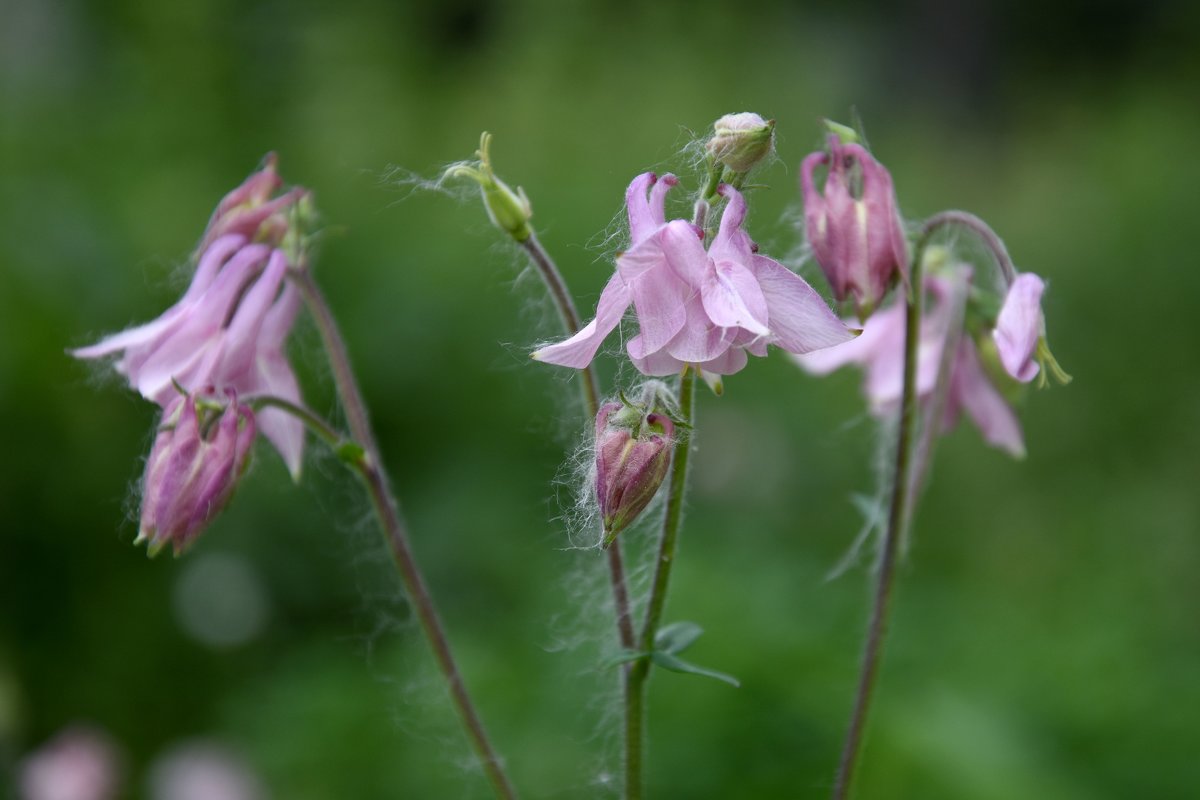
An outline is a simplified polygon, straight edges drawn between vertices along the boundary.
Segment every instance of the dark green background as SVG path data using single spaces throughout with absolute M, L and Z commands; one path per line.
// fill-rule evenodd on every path
M 186 283 L 182 265 L 217 200 L 273 149 L 287 181 L 312 188 L 328 229 L 317 270 L 342 323 L 424 566 L 481 710 L 528 798 L 608 797 L 602 781 L 619 764 L 613 675 L 597 666 L 612 647 L 601 556 L 569 546 L 560 518 L 571 491 L 553 483 L 585 427 L 567 371 L 526 362 L 529 344 L 558 334 L 540 286 L 467 193 L 457 200 L 399 180 L 468 157 L 487 128 L 500 173 L 529 192 L 542 236 L 588 310 L 609 274 L 626 182 L 643 169 L 675 170 L 694 188 L 683 148 L 721 113 L 751 109 L 778 120 L 778 162 L 763 173 L 748 228 L 768 254 L 798 254 L 796 167 L 820 139 L 817 118 L 860 112 L 876 154 L 891 169 L 907 219 L 958 206 L 983 215 L 1005 238 L 1019 266 L 1049 278 L 1045 308 L 1055 353 L 1077 380 L 1065 389 L 1032 394 L 1023 413 L 1030 457 L 1014 463 L 964 427 L 943 441 L 898 586 L 894 626 L 859 785 L 864 798 L 1187 798 L 1200 783 L 1200 543 L 1200 375 L 1197 352 L 1198 17 L 1194 3 L 912 3 L 678 3 L 451 0 L 444 4 L 275 2 L 158 3 L 9 0 L 0 38 L 0 774 L 71 721 L 91 721 L 122 745 L 129 796 L 143 796 L 146 766 L 170 745 L 197 736 L 217 738 L 246 758 L 278 799 L 487 796 L 383 553 L 358 486 L 315 446 L 298 490 L 266 446 L 232 504 L 186 558 L 149 560 L 133 546 L 136 485 L 155 416 L 151 406 L 63 350 L 160 313 Z M 876 428 L 864 417 L 855 373 L 813 380 L 776 353 L 729 380 L 724 398 L 701 393 L 693 491 L 667 618 L 697 620 L 708 630 L 689 656 L 742 679 L 743 688 L 662 672 L 652 680 L 649 786 L 658 798 L 820 797 L 827 793 L 850 705 L 868 596 L 866 566 L 825 581 L 860 525 L 850 494 L 871 491 Z M 176 611 L 182 576 L 220 556 L 247 569 L 270 610 L 259 635 L 235 647 L 212 648 L 189 636 Z M 313 407 L 334 408 L 313 327 L 303 323 L 293 349 Z

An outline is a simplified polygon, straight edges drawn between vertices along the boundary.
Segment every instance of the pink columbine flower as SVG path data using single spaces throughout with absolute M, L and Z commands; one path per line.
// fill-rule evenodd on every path
M 1039 339 L 1044 335 L 1045 325 L 1040 302 L 1046 286 L 1041 278 L 1031 273 L 1021 273 L 1008 289 L 992 335 L 1002 364 L 1010 376 L 1023 383 L 1029 383 L 1039 373 L 1039 366 L 1035 358 Z
M 281 235 L 275 228 L 281 215 L 279 201 L 293 202 L 298 195 L 290 193 L 274 200 L 267 199 L 278 183 L 270 161 L 267 170 L 256 173 L 222 202 L 209 225 L 210 231 L 226 231 L 205 246 L 190 285 L 181 299 L 156 320 L 104 338 L 97 344 L 71 351 L 76 357 L 88 359 L 116 356 L 115 367 L 136 391 L 166 409 L 179 397 L 178 387 L 189 393 L 208 386 L 220 395 L 231 390 L 244 399 L 269 394 L 300 405 L 299 385 L 283 350 L 300 306 L 298 290 L 286 279 L 290 265 L 285 251 L 273 246 Z M 300 477 L 305 429 L 300 421 L 278 409 L 264 409 L 260 419 L 262 432 L 280 453 L 294 478 Z M 275 209 L 263 217 L 258 213 L 267 208 Z
M 817 261 L 828 279 L 835 296 L 840 301 L 853 296 L 859 319 L 866 320 L 883 299 L 894 276 L 906 274 L 907 248 L 890 173 L 858 143 L 842 143 L 838 135 L 829 135 L 829 152 L 815 152 L 805 158 L 800 169 L 807 236 Z M 829 165 L 823 189 L 817 190 L 814 173 L 821 164 Z
M 701 232 L 687 220 L 665 221 L 665 193 L 678 182 L 670 174 L 659 180 L 650 172 L 633 179 L 626 197 L 632 244 L 618 259 L 615 272 L 599 298 L 596 317 L 572 337 L 534 352 L 534 359 L 573 368 L 585 368 L 632 303 L 640 330 L 627 344 L 627 352 L 641 373 L 658 376 L 677 373 L 690 363 L 706 375 L 735 374 L 747 364 L 747 353 L 763 357 L 771 343 L 797 355 L 848 341 L 854 337 L 806 282 L 779 263 L 755 252 L 756 248 L 742 228 L 747 208 L 741 193 L 724 184 L 719 190 L 729 201 L 711 246 L 705 251 Z
M 807 371 L 822 375 L 848 364 L 857 364 L 865 370 L 864 391 L 872 414 L 880 419 L 896 414 L 902 396 L 905 329 L 905 306 L 898 302 L 875 313 L 865 324 L 862 335 L 854 341 L 794 359 Z M 942 423 L 943 430 L 950 430 L 964 410 L 976 425 L 987 442 L 1019 458 L 1025 454 L 1023 436 L 1017 416 L 982 367 L 974 340 L 963 333 L 951 363 Z M 970 271 L 960 268 L 951 278 L 929 277 L 924 281 L 929 303 L 921 321 L 917 355 L 916 394 L 922 402 L 928 401 L 935 389 L 946 343 L 951 333 L 953 295 L 965 296 Z
M 666 476 L 670 461 L 674 424 L 665 414 L 644 412 L 613 401 L 601 407 L 595 421 L 596 495 L 605 531 L 604 544 L 608 544 L 649 505 Z
M 189 546 L 203 529 L 227 504 L 246 465 L 255 434 L 255 416 L 249 408 L 238 404 L 236 394 L 230 392 L 224 410 L 213 410 L 211 396 L 198 399 L 196 394 L 177 397 L 167 409 L 149 457 L 143 479 L 141 517 L 137 543 L 146 542 L 152 556 L 169 542 L 177 555 Z

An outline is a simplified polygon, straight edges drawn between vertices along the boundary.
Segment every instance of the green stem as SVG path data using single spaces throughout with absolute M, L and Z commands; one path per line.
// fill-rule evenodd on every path
M 912 514 L 910 484 L 913 432 L 917 417 L 916 372 L 923 295 L 922 260 L 932 229 L 928 223 L 923 229 L 914 252 L 910 273 L 911 291 L 906 299 L 906 314 L 903 385 L 890 506 L 877 573 L 873 605 L 862 658 L 859 683 L 832 796 L 836 800 L 845 800 L 849 795 L 861 747 L 866 719 L 876 684 L 887 629 L 899 544 L 904 538 Z
M 327 353 L 337 388 L 353 437 L 365 450 L 351 463 L 364 481 L 410 602 L 433 651 L 438 666 L 448 684 L 451 696 L 469 739 L 497 796 L 505 800 L 514 800 L 517 796 L 501 760 L 492 747 L 482 722 L 466 689 L 430 592 L 416 562 L 396 499 L 390 490 L 380 466 L 379 450 L 368 420 L 365 404 L 350 365 L 347 349 L 326 300 L 306 267 L 294 269 L 290 276 L 300 290 L 314 318 Z
M 689 433 L 682 433 L 673 448 L 669 491 L 651 591 L 639 639 L 639 650 L 646 654 L 653 650 L 655 637 L 663 615 L 672 567 L 674 563 L 683 508 L 691 443 Z M 642 771 L 645 695 L 645 689 L 650 669 L 650 659 L 642 658 L 634 662 L 628 673 L 628 689 L 626 693 L 626 800 L 637 800 L 642 797 Z M 687 367 L 680 379 L 679 405 L 681 420 L 689 426 L 693 426 L 696 368 Z
M 259 395 L 248 400 L 247 404 L 256 411 L 262 408 L 275 408 L 285 411 L 303 422 L 307 428 L 335 451 L 347 440 L 339 433 L 324 419 L 305 407 L 276 396 L 266 395 Z

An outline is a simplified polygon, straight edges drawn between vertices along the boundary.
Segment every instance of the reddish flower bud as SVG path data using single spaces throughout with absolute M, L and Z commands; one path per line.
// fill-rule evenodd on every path
M 178 398 L 164 413 L 163 422 L 148 460 L 144 478 L 140 528 L 137 543 L 147 541 L 150 554 L 154 555 L 169 542 L 177 555 L 187 548 L 200 532 L 227 504 L 246 465 L 255 434 L 255 417 L 250 409 L 237 403 L 236 396 L 231 393 L 229 402 L 220 414 L 208 407 L 197 409 L 196 394 Z
M 674 425 L 667 416 L 657 413 L 645 413 L 620 403 L 608 403 L 601 407 L 596 419 L 595 438 L 596 462 L 596 494 L 604 526 L 606 546 L 648 506 L 667 474 L 673 441 Z
M 891 175 L 860 143 L 843 143 L 837 135 L 829 137 L 829 151 L 810 154 L 802 163 L 801 176 L 807 235 L 817 261 L 827 277 L 838 301 L 853 295 L 859 320 L 865 320 L 882 300 L 893 277 L 907 272 L 907 245 L 899 216 Z M 830 167 L 822 190 L 817 189 L 813 173 L 821 163 Z

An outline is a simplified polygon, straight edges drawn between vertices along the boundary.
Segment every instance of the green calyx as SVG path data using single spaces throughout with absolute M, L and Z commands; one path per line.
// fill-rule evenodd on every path
M 475 162 L 465 162 L 449 167 L 443 175 L 443 179 L 463 177 L 473 180 L 480 186 L 485 208 L 493 224 L 508 233 L 518 242 L 523 242 L 530 238 L 533 232 L 529 224 L 532 214 L 531 205 L 523 190 L 519 186 L 515 192 L 494 174 L 490 160 L 490 148 L 491 134 L 483 131 Z
M 861 143 L 860 137 L 855 129 L 849 126 L 828 119 L 821 120 L 829 134 L 836 135 L 842 144 Z

